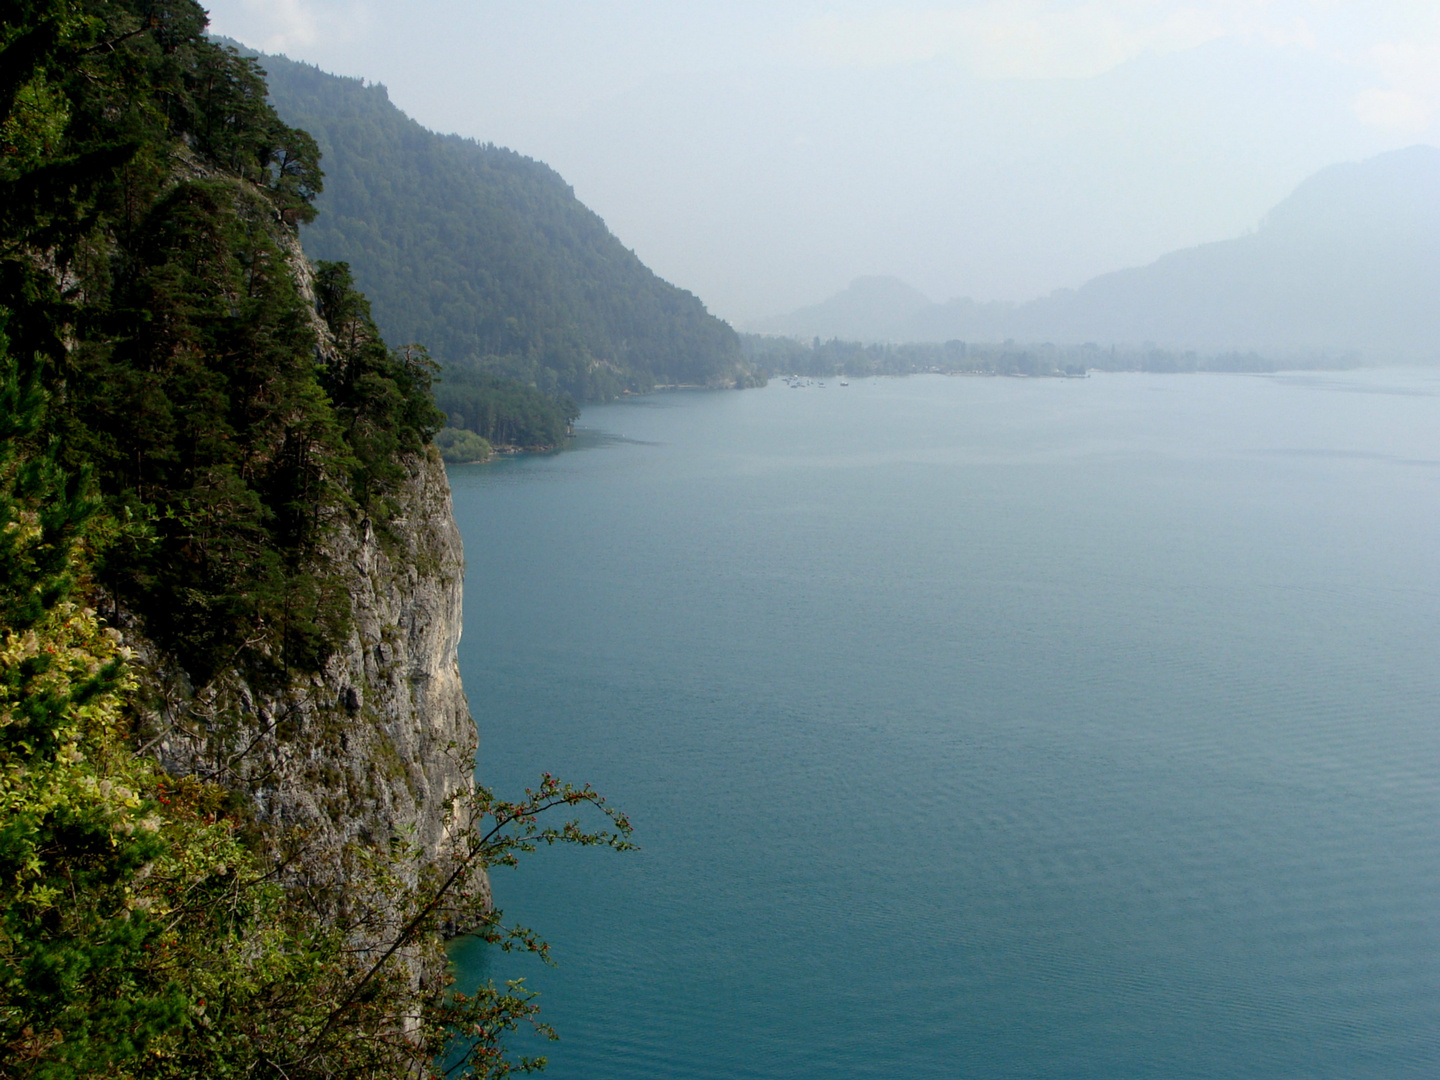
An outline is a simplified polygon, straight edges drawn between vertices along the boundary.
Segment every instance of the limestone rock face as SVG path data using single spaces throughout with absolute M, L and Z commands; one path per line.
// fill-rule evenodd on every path
M 154 753 L 170 772 L 212 779 L 249 795 L 258 821 L 274 834 L 303 832 L 312 867 L 334 867 L 342 883 L 348 850 L 410 839 L 432 854 L 440 849 L 449 827 L 446 802 L 473 789 L 475 734 L 458 668 L 464 562 L 444 468 L 433 447 L 425 457 L 411 461 L 409 476 L 396 496 L 401 512 L 381 529 L 364 520 L 334 527 L 323 554 L 349 591 L 352 627 L 348 641 L 332 655 L 323 670 L 273 690 L 255 687 L 238 672 L 223 672 L 203 688 L 191 687 L 178 658 L 164 656 L 133 631 L 125 634 L 152 675 L 157 707 L 146 724 Z
M 133 652 L 150 704 L 135 733 L 138 741 L 172 775 L 193 776 L 228 787 L 244 799 L 266 845 L 286 853 L 285 874 L 314 902 L 356 927 L 355 944 L 362 949 L 387 944 L 400 923 L 393 900 L 358 887 L 367 853 L 394 851 L 397 844 L 419 848 L 420 859 L 397 860 L 401 878 L 413 885 L 424 863 L 443 861 L 455 820 L 449 808 L 472 792 L 476 734 L 459 673 L 457 648 L 461 632 L 464 556 L 443 462 L 432 446 L 404 461 L 405 477 L 387 496 L 394 511 L 382 524 L 336 506 L 317 508 L 329 517 L 316 557 L 328 584 L 348 599 L 348 638 L 335 644 L 321 671 L 296 673 L 239 659 L 246 649 L 237 642 L 237 663 L 198 686 L 191 683 L 185 657 L 169 654 L 148 637 L 143 623 L 117 605 L 105 614 Z M 277 220 L 275 232 L 302 299 L 309 302 L 317 365 L 335 363 L 339 353 L 315 305 L 314 275 L 293 231 Z M 434 943 L 402 953 L 413 980 L 432 974 L 443 957 Z M 250 646 L 264 654 L 270 634 L 258 624 Z M 467 901 L 488 904 L 488 886 L 482 878 Z

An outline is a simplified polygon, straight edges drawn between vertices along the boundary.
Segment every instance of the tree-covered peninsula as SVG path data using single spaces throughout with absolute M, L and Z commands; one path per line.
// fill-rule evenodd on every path
M 533 935 L 501 929 L 483 871 L 545 841 L 546 811 L 597 809 L 604 829 L 565 828 L 551 839 L 622 846 L 628 826 L 593 793 L 548 779 L 512 804 L 473 784 L 473 731 L 454 660 L 463 559 L 432 437 L 444 422 L 430 391 L 433 368 L 420 350 L 388 347 L 343 262 L 310 264 L 296 237 L 323 185 L 316 141 L 275 114 L 256 64 L 205 37 L 206 14 L 194 0 L 0 0 L 0 963 L 0 1074 L 20 1078 L 366 1078 L 439 1075 L 504 1076 L 503 1033 L 533 1017 L 534 1003 L 520 985 L 454 995 L 446 980 L 440 932 L 468 929 L 491 941 L 541 949 Z

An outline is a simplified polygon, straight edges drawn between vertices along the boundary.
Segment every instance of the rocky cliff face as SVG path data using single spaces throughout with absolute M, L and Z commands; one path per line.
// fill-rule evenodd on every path
M 349 589 L 352 620 L 350 637 L 321 670 L 278 689 L 258 689 L 237 672 L 224 673 L 202 688 L 192 687 L 177 659 L 164 656 L 133 632 L 126 639 L 139 648 L 151 674 L 155 706 L 146 722 L 153 752 L 171 773 L 210 778 L 248 794 L 258 820 L 275 834 L 303 832 L 311 868 L 333 868 L 342 881 L 348 854 L 355 846 L 384 846 L 396 839 L 411 839 L 428 852 L 437 851 L 448 829 L 447 801 L 471 789 L 475 735 L 459 673 L 456 652 L 461 629 L 463 554 L 443 466 L 435 451 L 411 463 L 410 477 L 399 494 L 401 513 L 379 531 L 367 520 L 336 528 L 324 552 Z
M 476 735 L 458 669 L 464 560 L 443 464 L 434 446 L 407 461 L 407 478 L 393 494 L 398 511 L 383 525 L 342 515 L 327 532 L 319 558 L 350 599 L 350 633 L 318 672 L 263 683 L 238 670 L 224 671 L 202 687 L 191 684 L 182 658 L 167 655 L 145 636 L 144 627 L 122 610 L 112 618 L 138 656 L 152 703 L 137 735 L 169 773 L 212 780 L 241 793 L 273 846 L 305 851 L 294 871 L 321 901 L 338 910 L 374 899 L 347 894 L 359 855 L 404 841 L 420 848 L 422 863 L 440 853 L 453 822 L 448 805 L 472 791 Z M 291 232 L 282 237 L 299 292 L 313 304 L 315 291 L 309 264 Z M 319 363 L 333 362 L 337 352 L 322 319 L 313 318 Z M 377 927 L 370 939 L 380 941 L 385 929 Z

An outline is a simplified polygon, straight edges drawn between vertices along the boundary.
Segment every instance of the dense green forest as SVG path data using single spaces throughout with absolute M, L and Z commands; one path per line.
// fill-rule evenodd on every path
M 345 259 L 373 304 L 376 321 L 388 340 L 423 343 L 441 367 L 439 400 L 454 425 L 468 428 L 496 443 L 541 444 L 567 424 L 573 401 L 601 400 L 663 384 L 748 385 L 753 381 L 733 330 L 708 313 L 697 297 L 658 278 L 620 243 L 550 167 L 510 150 L 426 130 L 390 103 L 384 87 L 328 74 L 282 57 L 261 56 L 274 106 L 285 120 L 314 134 L 326 163 L 326 189 L 316 200 L 317 217 L 302 230 L 307 250 L 322 258 Z M 548 410 L 541 398 L 502 383 L 503 378 L 532 387 L 557 404 Z
M 203 22 L 198 8 L 176 3 L 55 5 L 49 38 L 97 38 L 93 51 L 20 36 L 5 51 L 48 49 L 43 60 L 23 54 L 5 72 L 13 80 L 28 59 L 37 72 L 12 91 L 5 147 L 4 249 L 0 278 L 17 384 L 48 399 L 39 438 L 68 477 L 87 477 L 116 530 L 92 569 L 99 583 L 140 615 L 165 647 L 185 656 L 199 679 L 232 654 L 234 638 L 258 622 L 270 628 L 266 641 L 246 650 L 250 661 L 286 668 L 317 663 L 341 633 L 339 607 L 313 554 L 325 519 L 335 513 L 359 512 L 384 523 L 402 455 L 420 453 L 443 420 L 432 402 L 429 368 L 387 348 L 342 267 L 322 268 L 317 282 L 320 314 L 336 335 L 337 355 L 318 366 L 314 312 L 301 297 L 290 262 L 300 254 L 284 224 L 308 221 L 322 180 L 315 141 L 275 116 L 253 64 L 194 36 Z M 125 49 L 103 44 L 123 31 Z
M 129 644 L 136 624 L 197 690 L 218 671 L 242 671 L 250 687 L 304 686 L 346 639 L 350 605 L 328 541 L 342 525 L 380 537 L 400 527 L 398 495 L 443 420 L 430 397 L 431 364 L 416 350 L 387 348 L 343 262 L 319 264 L 310 301 L 295 227 L 311 219 L 322 180 L 315 140 L 275 115 L 256 64 L 205 38 L 206 14 L 193 0 L 0 0 L 0 838 L 0 1071 L 9 1078 L 359 1078 L 433 1075 L 442 1051 L 477 1075 L 504 1075 L 500 1036 L 534 1011 L 523 989 L 485 987 L 462 999 L 438 982 L 419 991 L 391 960 L 397 950 L 431 940 L 452 887 L 531 844 L 538 811 L 599 800 L 549 780 L 516 806 L 478 793 L 447 879 L 398 837 L 356 853 L 348 917 L 318 903 L 303 845 L 280 858 L 250 813 L 246 790 L 166 773 L 137 745 L 136 724 L 156 706 L 146 661 Z M 356 950 L 356 933 L 374 934 L 381 902 L 404 917 L 388 952 Z M 489 914 L 471 910 L 481 936 L 503 938 Z M 614 836 L 566 832 L 563 841 L 612 842 Z
M 811 377 L 893 375 L 928 373 L 1045 376 L 1076 376 L 1090 370 L 1168 372 L 1268 372 L 1300 368 L 1332 368 L 1358 362 L 1358 358 L 1323 355 L 1267 358 L 1253 352 L 1205 353 L 1146 347 L 1041 344 L 944 342 L 940 343 L 868 343 L 816 338 L 809 342 L 781 336 L 745 334 L 741 336 L 745 354 L 758 371 L 769 374 L 791 374 Z
M 580 410 L 568 395 L 549 396 L 523 382 L 490 373 L 481 366 L 459 361 L 448 366 L 445 380 L 436 387 L 436 402 L 446 414 L 452 427 L 476 433 L 491 443 L 520 447 L 552 447 L 561 443 Z

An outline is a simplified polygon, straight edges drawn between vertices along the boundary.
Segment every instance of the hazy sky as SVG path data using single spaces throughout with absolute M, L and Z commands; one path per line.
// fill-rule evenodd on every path
M 954 3 L 598 0 L 216 0 L 212 28 L 256 47 L 385 84 L 396 104 L 427 126 L 509 146 L 553 165 L 618 236 L 662 276 L 698 293 L 716 313 L 738 322 L 817 301 L 861 274 L 894 274 L 938 298 L 1025 299 L 1189 244 L 1241 234 L 1303 178 L 1323 165 L 1418 142 L 1440 144 L 1440 2 L 1305 0 L 1271 3 L 1238 0 Z

